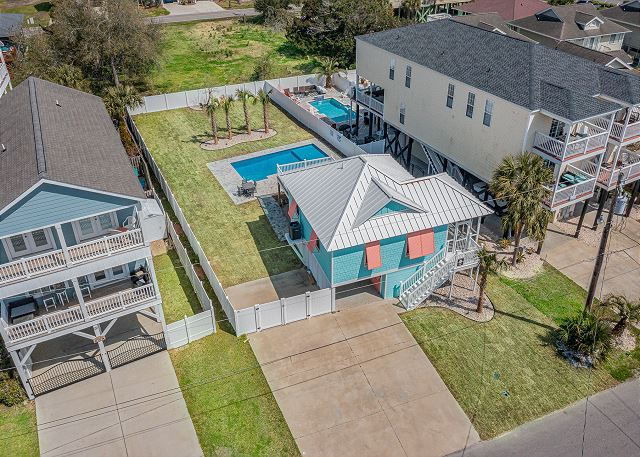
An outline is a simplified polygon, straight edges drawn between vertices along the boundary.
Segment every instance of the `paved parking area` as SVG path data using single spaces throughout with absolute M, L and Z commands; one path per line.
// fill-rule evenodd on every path
M 203 455 L 167 352 L 163 351 L 111 371 L 36 398 L 36 407 L 40 450 L 42 457 L 64 456 L 121 457 L 199 457 Z
M 349 309 L 253 334 L 249 340 L 300 450 L 304 456 L 442 456 L 460 449 L 479 440 L 476 431 L 429 361 L 397 315 L 398 308 L 385 302 L 379 302 Z

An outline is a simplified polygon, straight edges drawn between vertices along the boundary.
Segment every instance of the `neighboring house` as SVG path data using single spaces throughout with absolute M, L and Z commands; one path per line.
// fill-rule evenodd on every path
M 13 89 L 12 88 L 10 77 L 6 63 L 3 56 L 3 52 L 0 52 L 0 98 L 9 90 Z
M 442 13 L 450 13 L 471 0 L 421 0 L 419 7 L 419 16 L 426 19 L 427 15 Z M 394 10 L 398 10 L 399 13 L 402 14 L 401 10 L 405 4 L 404 0 L 390 0 L 389 2 Z
M 491 213 L 489 209 L 448 176 L 443 174 L 415 179 L 389 154 L 360 156 L 309 166 L 278 174 L 278 182 L 288 198 L 288 216 L 300 222 L 301 233 L 292 233 L 288 240 L 296 253 L 313 274 L 320 286 L 335 288 L 342 286 L 357 287 L 356 283 L 373 284 L 383 298 L 398 297 L 408 310 L 418 305 L 456 271 L 475 268 L 477 264 L 478 236 L 481 218 Z
M 463 4 L 455 8 L 459 14 L 469 14 L 492 13 L 498 14 L 503 20 L 508 21 L 522 18 L 533 15 L 549 7 L 548 3 L 541 0 L 475 0 L 471 2 Z
M 600 11 L 601 15 L 630 30 L 630 33 L 625 34 L 622 49 L 632 57 L 636 67 L 640 62 L 640 0 L 632 0 L 608 9 Z
M 591 61 L 613 68 L 623 70 L 631 70 L 632 58 L 622 51 L 619 57 L 611 54 L 584 47 L 568 41 L 562 41 L 556 45 L 555 49 L 578 56 Z
M 156 200 L 147 198 L 133 171 L 117 132 L 100 98 L 80 91 L 31 77 L 0 99 L 0 247 L 0 333 L 30 397 L 46 388 L 33 382 L 30 357 L 36 346 L 46 345 L 45 352 L 53 356 L 69 354 L 62 337 L 72 334 L 83 337 L 99 351 L 94 365 L 110 369 L 109 358 L 105 350 L 105 337 L 117 319 L 135 312 L 145 313 L 164 325 L 160 296 L 153 267 L 150 242 L 164 237 L 165 218 Z M 63 374 L 59 373 L 57 378 L 48 380 L 50 387 L 59 387 Z
M 0 13 L 0 41 L 12 41 L 21 34 L 22 28 L 24 21 L 24 14 L 18 14 Z
M 356 37 L 356 67 L 358 86 L 355 96 L 357 118 L 368 110 L 371 124 L 379 125 L 386 142 L 386 151 L 399 157 L 414 175 L 427 175 L 446 171 L 459 182 L 487 198 L 487 186 L 496 168 L 505 157 L 526 151 L 541 155 L 554 173 L 554 179 L 548 185 L 550 196 L 544 203 L 555 212 L 562 209 L 567 216 L 578 202 L 591 198 L 597 186 L 609 190 L 614 187 L 619 171 L 623 172 L 627 183 L 640 182 L 640 156 L 624 147 L 640 141 L 640 75 L 620 71 L 535 43 L 523 41 L 452 20 L 441 20 Z M 495 206 L 499 214 L 506 204 L 498 201 Z M 438 46 L 423 46 L 432 42 Z
M 476 14 L 454 17 L 453 20 L 465 24 L 477 27 L 484 30 L 499 33 L 514 38 L 526 41 L 533 41 L 533 40 L 512 30 L 501 16 L 496 13 L 480 13 Z
M 622 50 L 623 37 L 630 32 L 628 28 L 624 27 L 605 17 L 590 3 L 559 6 L 553 6 L 531 16 L 511 21 L 510 25 L 516 31 L 531 38 L 535 41 L 553 48 L 559 43 L 565 41 L 617 57 L 626 62 L 629 59 Z

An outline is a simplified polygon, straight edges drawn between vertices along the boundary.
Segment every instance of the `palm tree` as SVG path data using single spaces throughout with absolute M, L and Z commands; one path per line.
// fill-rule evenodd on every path
M 524 153 L 516 156 L 510 156 L 505 158 L 494 172 L 493 180 L 490 184 L 490 190 L 497 199 L 504 199 L 508 202 L 506 214 L 502 219 L 503 230 L 511 229 L 514 233 L 514 250 L 512 265 L 516 264 L 521 237 L 526 228 L 531 229 L 538 221 L 543 209 L 542 202 L 548 191 L 544 186 L 553 179 L 553 173 L 544 163 L 543 159 L 539 156 L 528 153 Z
M 251 135 L 250 116 L 248 105 L 249 102 L 255 103 L 255 96 L 250 92 L 239 88 L 236 92 L 237 99 L 241 100 L 243 108 L 244 117 L 247 133 L 247 134 Z
M 508 264 L 504 258 L 498 259 L 495 252 L 489 253 L 484 246 L 483 246 L 478 253 L 480 274 L 479 291 L 479 295 L 476 312 L 481 314 L 483 310 L 484 296 L 488 275 L 491 274 L 495 274 L 504 269 L 507 268 Z
M 234 100 L 233 96 L 222 96 L 220 99 L 220 105 L 223 110 L 225 114 L 225 118 L 227 131 L 227 138 L 230 140 L 232 137 L 231 122 L 230 115 L 230 111 L 233 105 Z
M 319 72 L 318 77 L 325 77 L 325 88 L 331 88 L 332 84 L 331 79 L 334 74 L 342 71 L 342 67 L 339 65 L 339 61 L 333 57 L 325 57 L 317 60 L 316 64 L 316 68 Z
M 124 118 L 127 107 L 134 108 L 140 106 L 142 103 L 142 98 L 135 90 L 132 86 L 126 85 L 122 85 L 118 86 L 113 86 L 108 88 L 103 99 L 106 108 L 110 115 L 120 123 Z
M 616 323 L 612 331 L 613 335 L 618 335 L 622 333 L 629 323 L 635 323 L 640 322 L 640 302 L 635 302 L 629 301 L 624 295 L 619 295 L 611 294 L 606 297 L 604 302 L 599 307 L 615 312 L 614 316 L 608 319 Z
M 269 95 L 270 91 L 268 92 L 263 89 L 260 89 L 257 94 L 257 98 L 262 105 L 263 111 L 263 115 L 264 129 L 266 135 L 269 131 L 269 121 L 268 108 L 271 101 Z
M 201 107 L 206 114 L 210 119 L 214 144 L 218 145 L 218 128 L 216 116 L 216 111 L 220 108 L 221 104 L 220 99 L 214 96 L 212 92 L 210 92 L 206 103 L 200 104 Z
M 529 227 L 529 232 L 534 239 L 538 242 L 536 253 L 540 255 L 542 250 L 544 241 L 546 237 L 546 233 L 548 225 L 552 219 L 553 213 L 541 207 L 538 213 L 535 218 L 535 223 Z
M 64 86 L 74 88 L 82 91 L 89 92 L 90 90 L 88 80 L 84 76 L 81 69 L 75 66 L 68 64 L 61 64 L 61 65 L 51 68 L 48 78 L 50 81 Z

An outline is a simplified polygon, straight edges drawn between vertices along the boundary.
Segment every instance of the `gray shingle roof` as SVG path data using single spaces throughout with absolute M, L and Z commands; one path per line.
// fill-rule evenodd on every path
M 441 20 L 423 24 L 418 24 L 357 37 L 361 40 L 459 81 L 531 110 L 545 110 L 574 121 L 612 112 L 618 110 L 620 105 L 594 97 L 601 94 L 608 95 L 625 103 L 640 103 L 640 76 L 605 67 L 596 63 L 534 43 L 519 40 L 451 20 Z M 544 90 L 549 87 L 562 88 L 563 100 L 570 103 L 569 107 L 564 106 L 544 95 Z M 614 87 L 610 84 L 614 79 L 622 87 Z M 434 43 L 430 47 L 423 43 Z
M 602 15 L 615 21 L 637 26 L 640 27 L 640 0 L 632 0 L 611 8 L 600 11 Z
M 21 30 L 24 19 L 24 14 L 0 13 L 0 38 L 6 38 L 13 37 L 19 35 Z
M 291 194 L 325 248 L 332 251 L 439 226 L 453 222 L 487 215 L 492 212 L 445 173 L 416 179 L 406 171 L 389 155 L 363 155 L 337 161 L 328 162 L 309 168 L 280 175 L 279 180 Z M 407 211 L 375 215 L 391 200 L 407 207 Z
M 608 34 L 629 32 L 629 30 L 605 17 L 597 10 L 593 4 L 587 3 L 583 4 L 577 4 L 551 7 L 547 10 L 541 12 L 534 15 L 509 22 L 511 25 L 535 32 L 559 40 L 567 40 Z M 599 28 L 584 30 L 584 25 L 596 17 L 603 21 Z
M 617 51 L 612 51 L 607 53 L 584 47 L 568 41 L 561 41 L 555 47 L 555 49 L 581 57 L 603 65 L 606 65 L 616 58 L 627 64 L 631 64 L 633 60 L 628 54 L 621 50 Z
M 146 198 L 134 174 L 117 132 L 100 98 L 80 91 L 30 77 L 0 99 L 0 141 L 7 150 L 0 152 L 0 210 L 42 179 L 138 198 Z
M 499 30 L 499 33 L 515 38 L 526 41 L 534 41 L 529 38 L 511 29 L 498 13 L 479 13 L 463 16 L 453 17 L 453 20 L 469 25 L 475 26 L 488 31 L 494 31 L 495 29 Z

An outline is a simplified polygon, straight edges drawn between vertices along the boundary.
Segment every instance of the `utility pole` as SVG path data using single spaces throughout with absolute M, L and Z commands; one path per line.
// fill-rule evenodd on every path
M 617 198 L 622 187 L 623 175 L 624 174 L 620 173 L 619 174 L 616 186 L 613 192 L 612 201 L 609 210 L 606 223 L 604 227 L 600 242 L 599 249 L 594 268 L 585 305 L 585 311 L 590 312 L 592 308 L 592 304 L 595 296 L 597 285 L 605 255 L 606 247 L 611 228 L 615 205 L 616 205 Z

